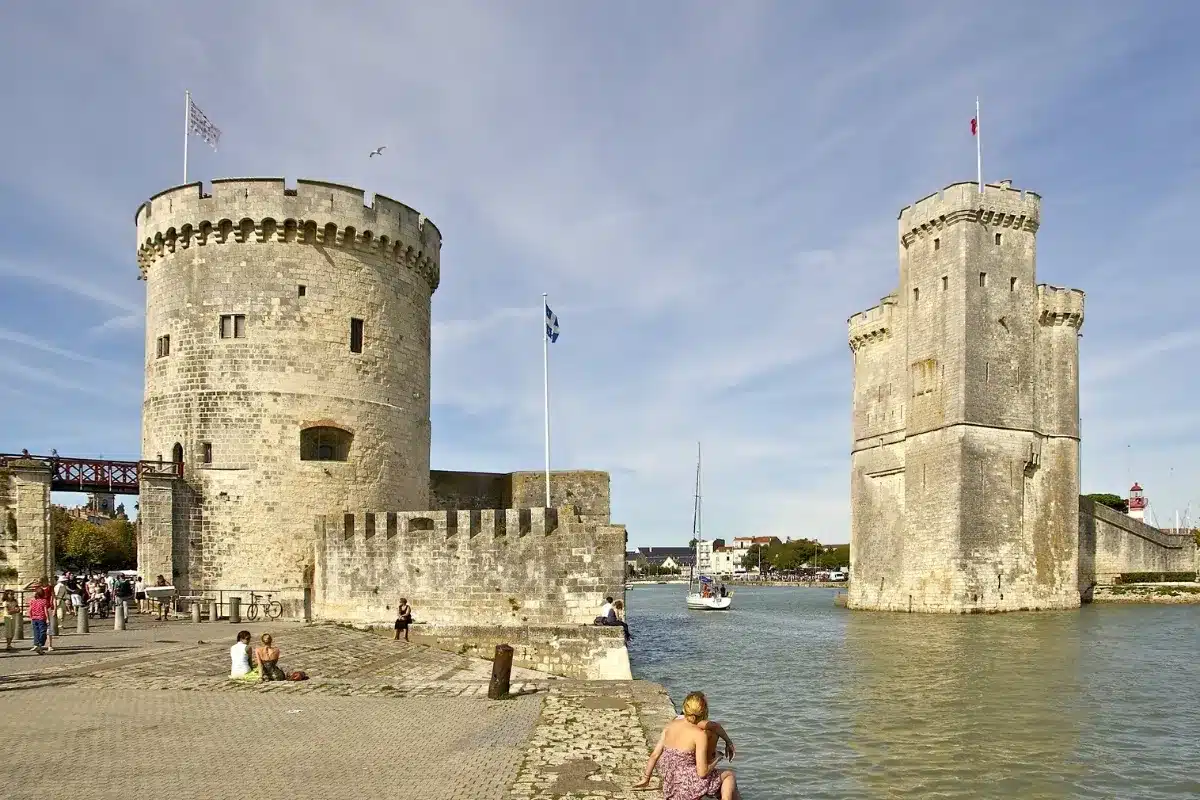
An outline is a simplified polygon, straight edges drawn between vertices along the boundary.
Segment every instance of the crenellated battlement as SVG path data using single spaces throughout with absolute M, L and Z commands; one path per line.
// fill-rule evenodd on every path
M 487 541 L 505 537 L 542 536 L 553 534 L 560 530 L 560 513 L 569 510 L 552 508 L 527 508 L 521 509 L 444 510 L 345 513 L 320 517 L 320 522 L 327 537 L 339 534 L 341 541 L 348 542 L 357 538 L 367 540 L 377 537 L 383 540 L 416 534 L 433 535 L 442 538 L 461 536 L 471 539 L 482 536 Z
M 848 321 L 850 348 L 856 352 L 862 348 L 890 337 L 892 332 L 893 310 L 897 299 L 894 294 L 882 299 L 880 304 L 850 317 Z
M 995 184 L 986 184 L 981 196 L 976 182 L 955 183 L 901 210 L 899 217 L 899 233 L 902 243 L 906 247 L 919 238 L 938 235 L 942 230 L 956 223 L 979 223 L 988 226 L 1036 232 L 1040 224 L 1040 196 L 1032 191 L 1012 189 L 1010 180 Z
M 368 207 L 363 189 L 320 181 L 298 179 L 295 189 L 288 189 L 283 178 L 242 178 L 213 180 L 211 194 L 205 194 L 201 183 L 182 185 L 161 192 L 142 204 L 136 213 L 138 267 L 143 276 L 154 263 L 182 249 L 220 244 L 281 242 L 350 249 L 375 253 L 381 258 L 399 263 L 424 275 L 434 291 L 440 280 L 441 233 L 428 218 L 402 203 L 377 193 Z
M 1037 307 L 1039 324 L 1043 326 L 1069 326 L 1076 329 L 1081 328 L 1084 318 L 1085 291 L 1061 287 L 1040 283 L 1037 287 Z

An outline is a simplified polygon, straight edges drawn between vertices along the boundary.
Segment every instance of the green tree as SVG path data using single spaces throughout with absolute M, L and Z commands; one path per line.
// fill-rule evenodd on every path
M 83 520 L 71 520 L 60 559 L 63 567 L 77 571 L 91 569 L 109 570 L 133 567 L 136 561 L 135 528 L 129 520 L 113 519 L 99 525 Z
M 64 560 L 67 550 L 67 541 L 73 520 L 65 507 L 51 505 L 51 533 L 54 549 L 59 561 L 65 564 Z
M 813 565 L 820 569 L 843 569 L 849 567 L 849 545 L 842 545 L 820 554 L 814 560 Z
M 1123 513 L 1128 513 L 1128 505 L 1127 500 L 1115 494 L 1103 493 L 1096 493 L 1083 496 L 1097 503 L 1114 509 Z

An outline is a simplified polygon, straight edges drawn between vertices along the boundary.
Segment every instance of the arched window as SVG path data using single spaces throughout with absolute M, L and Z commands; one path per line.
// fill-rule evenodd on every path
M 300 431 L 300 460 L 319 461 L 347 461 L 349 454 L 353 436 L 349 431 L 330 426 L 313 426 Z
M 184 457 L 184 453 L 182 445 L 178 442 L 174 444 L 172 451 L 172 463 L 179 465 L 183 463 Z

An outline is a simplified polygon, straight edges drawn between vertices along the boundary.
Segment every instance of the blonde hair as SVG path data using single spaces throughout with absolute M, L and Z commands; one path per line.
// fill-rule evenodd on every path
M 273 638 L 270 633 L 265 633 L 261 635 L 261 640 L 262 644 L 268 647 L 272 645 Z
M 708 706 L 706 698 L 703 692 L 692 692 L 685 697 L 682 708 L 685 719 L 694 724 L 707 719 L 708 717 Z

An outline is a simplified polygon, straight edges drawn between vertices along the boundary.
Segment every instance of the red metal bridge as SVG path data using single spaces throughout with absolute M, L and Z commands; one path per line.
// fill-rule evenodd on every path
M 157 461 L 127 461 L 63 457 L 56 454 L 48 456 L 32 455 L 25 451 L 20 454 L 0 454 L 0 468 L 7 467 L 14 462 L 37 462 L 51 471 L 51 491 L 89 492 L 136 495 L 139 491 L 140 479 L 144 476 L 167 477 L 183 477 L 183 462 Z

